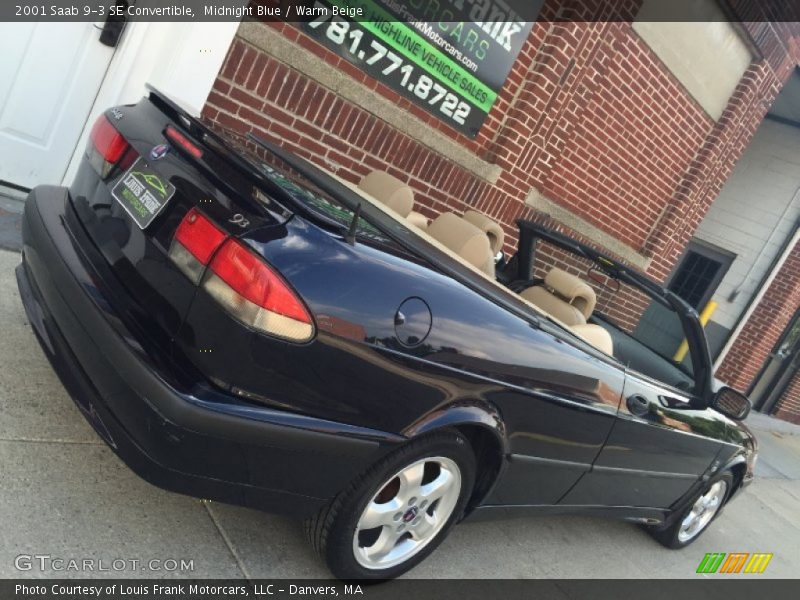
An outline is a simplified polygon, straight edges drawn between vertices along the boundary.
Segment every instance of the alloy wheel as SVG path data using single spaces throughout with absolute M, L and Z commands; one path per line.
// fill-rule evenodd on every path
M 397 472 L 382 485 L 366 505 L 357 523 L 353 538 L 353 550 L 356 560 L 362 567 L 373 570 L 390 568 L 406 561 L 419 552 L 434 539 L 449 520 L 458 502 L 461 491 L 462 481 L 460 469 L 454 461 L 446 457 L 437 456 L 420 459 Z
M 697 499 L 688 515 L 682 521 L 678 534 L 678 540 L 681 542 L 686 542 L 692 539 L 700 533 L 708 524 L 713 518 L 719 510 L 726 496 L 728 485 L 725 480 L 719 480 L 710 487 L 706 493 L 702 495 Z

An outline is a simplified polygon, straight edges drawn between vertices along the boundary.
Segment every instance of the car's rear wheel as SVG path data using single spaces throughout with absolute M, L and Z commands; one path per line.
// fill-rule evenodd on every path
M 665 546 L 674 549 L 679 549 L 687 546 L 696 540 L 719 514 L 733 487 L 733 475 L 729 472 L 723 472 L 708 482 L 694 498 L 687 509 L 669 527 L 658 529 L 650 529 L 650 534 Z
M 306 530 L 310 541 L 335 576 L 344 579 L 389 579 L 399 576 L 420 562 L 435 549 L 462 515 L 474 484 L 476 467 L 474 455 L 466 439 L 456 432 L 441 432 L 418 439 L 392 452 L 354 482 L 315 517 L 306 521 Z

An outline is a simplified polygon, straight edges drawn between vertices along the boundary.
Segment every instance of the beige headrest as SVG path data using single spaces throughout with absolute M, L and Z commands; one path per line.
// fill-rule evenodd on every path
M 542 286 L 532 286 L 522 291 L 520 294 L 522 298 L 535 305 L 543 311 L 556 319 L 569 326 L 577 325 L 586 323 L 586 318 L 580 310 Z
M 464 214 L 463 218 L 483 231 L 489 239 L 492 251 L 495 255 L 502 250 L 504 243 L 504 231 L 499 224 L 483 214 L 473 210 L 467 210 Z
M 364 176 L 357 186 L 402 216 L 407 217 L 414 207 L 414 197 L 413 190 L 407 185 L 387 172 L 376 170 Z
M 427 229 L 429 223 L 429 219 L 422 214 L 418 212 L 412 210 L 407 216 L 406 218 L 409 223 L 423 230 Z
M 569 327 L 574 333 L 592 346 L 613 357 L 613 341 L 608 331 L 599 325 L 591 324 L 578 324 Z
M 593 289 L 585 282 L 578 277 L 554 266 L 548 273 L 545 278 L 545 285 L 554 290 L 557 294 L 579 310 L 587 319 L 592 313 L 596 304 L 596 295 Z
M 427 233 L 473 266 L 483 270 L 487 270 L 492 257 L 492 253 L 487 236 L 473 224 L 466 221 L 454 213 L 450 212 L 439 215 L 427 228 Z

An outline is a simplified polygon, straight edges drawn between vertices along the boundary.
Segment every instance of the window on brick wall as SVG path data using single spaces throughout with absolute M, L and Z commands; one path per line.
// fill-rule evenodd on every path
M 725 14 L 715 0 L 644 0 L 632 28 L 652 50 L 702 108 L 716 121 L 721 116 L 731 96 L 752 60 L 752 54 L 732 24 L 726 21 Z M 694 20 L 679 22 L 669 21 L 676 13 Z
M 668 288 L 700 312 L 711 298 L 728 269 L 734 258 L 734 255 L 706 244 L 696 241 L 691 241 L 688 245 L 683 257 L 675 271 L 669 283 Z
M 694 240 L 689 243 L 667 286 L 672 291 L 700 312 L 713 295 L 732 262 L 736 256 L 702 242 Z M 636 334 L 652 340 L 653 347 L 663 356 L 673 356 L 686 336 L 683 330 L 672 311 L 657 303 L 652 303 L 645 311 L 637 327 Z M 687 355 L 684 362 L 691 360 Z

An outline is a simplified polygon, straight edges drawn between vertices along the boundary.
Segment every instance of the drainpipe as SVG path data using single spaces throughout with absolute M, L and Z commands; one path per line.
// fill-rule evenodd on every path
M 787 241 L 779 257 L 773 264 L 767 277 L 762 281 L 757 294 L 752 298 L 745 311 L 740 318 L 735 328 L 728 337 L 727 341 L 714 362 L 714 370 L 718 369 L 746 324 L 787 259 L 796 244 L 800 239 L 800 219 L 795 223 L 794 232 Z

